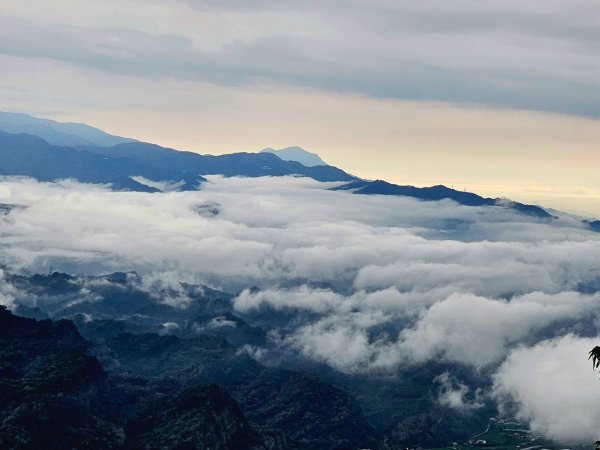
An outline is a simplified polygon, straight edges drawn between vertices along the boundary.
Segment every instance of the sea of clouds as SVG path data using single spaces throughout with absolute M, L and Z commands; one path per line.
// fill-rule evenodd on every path
M 402 197 L 364 196 L 326 189 L 336 185 L 295 177 L 269 178 L 225 178 L 214 176 L 198 191 L 155 194 L 111 191 L 107 186 L 82 185 L 68 180 L 57 183 L 42 183 L 26 178 L 0 178 L 0 202 L 27 206 L 0 217 L 0 263 L 9 269 L 45 272 L 52 270 L 91 274 L 136 270 L 149 284 L 176 287 L 180 280 L 205 285 L 235 293 L 234 308 L 243 317 L 268 325 L 272 345 L 348 374 L 392 371 L 433 361 L 458 364 L 490 378 L 490 392 L 469 393 L 469 387 L 445 372 L 438 377 L 441 403 L 452 408 L 475 411 L 486 397 L 497 401 L 501 409 L 516 415 L 535 431 L 560 440 L 593 442 L 600 422 L 600 382 L 587 359 L 587 353 L 600 339 L 600 235 L 587 230 L 580 220 L 565 215 L 553 220 L 534 219 L 502 207 L 466 207 L 450 201 L 424 202 Z M 0 273 L 0 303 L 11 305 L 16 294 Z M 186 307 L 185 295 L 176 306 Z

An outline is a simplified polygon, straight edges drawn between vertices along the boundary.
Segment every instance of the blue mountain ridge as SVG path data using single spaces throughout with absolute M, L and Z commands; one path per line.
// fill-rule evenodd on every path
M 111 135 L 101 130 L 85 124 L 77 123 L 63 123 L 52 120 L 34 117 L 26 114 L 0 111 L 0 130 L 10 133 L 26 133 L 35 135 L 40 137 L 52 145 L 65 146 L 90 145 L 105 146 L 109 146 L 127 142 L 133 142 L 135 140 L 118 136 Z
M 11 134 L 0 131 L 0 175 L 28 176 L 43 181 L 53 181 L 61 179 L 72 178 L 84 183 L 111 184 L 114 189 L 148 192 L 155 192 L 159 190 L 134 181 L 131 176 L 140 175 L 148 179 L 169 180 L 185 180 L 184 187 L 189 189 L 197 187 L 199 182 L 205 180 L 200 177 L 184 177 L 169 168 L 159 168 L 146 164 L 142 161 L 124 157 L 108 158 L 98 154 L 83 150 L 67 147 L 53 146 L 37 136 L 26 134 Z
M 147 143 L 135 142 L 105 148 L 99 147 L 84 147 L 85 150 L 111 158 L 116 157 L 126 157 L 136 160 L 143 160 L 147 164 L 157 167 L 166 167 L 186 175 L 213 175 L 257 177 L 268 176 L 302 175 L 320 181 L 351 181 L 357 178 L 333 166 L 323 166 L 307 167 L 295 161 L 285 161 L 270 153 L 236 153 L 221 155 L 205 155 L 161 147 L 157 145 Z
M 0 132 L 0 175 L 15 175 L 28 176 L 44 181 L 72 178 L 85 183 L 111 184 L 112 189 L 148 192 L 161 191 L 152 183 L 145 184 L 136 176 L 155 182 L 166 182 L 177 185 L 180 190 L 194 190 L 205 180 L 204 175 L 242 176 L 249 177 L 298 175 L 324 182 L 345 182 L 332 189 L 349 191 L 359 195 L 381 195 L 404 196 L 426 201 L 451 200 L 465 206 L 499 206 L 508 208 L 539 219 L 552 219 L 552 215 L 540 207 L 502 199 L 486 198 L 473 193 L 454 190 L 442 185 L 427 187 L 401 186 L 381 180 L 372 181 L 361 179 L 333 166 L 326 165 L 306 166 L 297 161 L 283 160 L 272 152 L 248 153 L 236 153 L 221 155 L 205 155 L 163 147 L 156 145 L 113 136 L 120 144 L 106 146 L 98 144 L 61 146 L 52 144 L 41 137 L 32 134 Z M 76 123 L 84 128 L 72 127 L 68 129 L 82 142 L 89 141 L 89 129 L 111 136 L 102 131 Z M 8 113 L 0 113 L 0 130 L 5 126 L 2 120 Z M 598 225 L 593 222 L 586 222 L 590 228 L 597 229 Z M 51 122 L 60 125 L 73 125 Z
M 305 166 L 310 167 L 322 165 L 329 165 L 324 161 L 315 153 L 309 152 L 298 146 L 289 147 L 280 149 L 266 148 L 260 151 L 262 153 L 272 153 L 278 156 L 280 159 L 288 161 L 295 161 L 299 162 Z
M 412 197 L 428 201 L 437 201 L 447 199 L 451 199 L 462 205 L 471 206 L 504 206 L 515 210 L 524 214 L 540 218 L 550 218 L 554 217 L 539 206 L 523 204 L 518 202 L 496 198 L 486 198 L 473 193 L 455 190 L 442 185 L 421 188 L 412 186 L 403 186 L 397 185 L 380 180 L 371 181 L 357 180 L 335 188 L 338 190 L 352 190 L 353 194 L 372 195 L 381 195 L 404 196 Z

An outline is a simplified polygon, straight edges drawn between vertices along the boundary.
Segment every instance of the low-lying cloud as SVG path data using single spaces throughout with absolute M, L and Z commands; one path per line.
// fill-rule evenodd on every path
M 465 207 L 449 201 L 421 202 L 410 198 L 360 195 L 327 190 L 335 185 L 295 177 L 249 179 L 210 177 L 199 191 L 154 193 L 114 192 L 103 186 L 82 185 L 68 180 L 58 183 L 43 183 L 21 178 L 0 179 L 0 202 L 27 206 L 0 217 L 0 262 L 13 270 L 83 272 L 89 274 L 135 270 L 142 276 L 141 287 L 156 296 L 156 300 L 184 310 L 190 301 L 179 281 L 201 284 L 235 293 L 234 310 L 249 322 L 262 326 L 270 337 L 268 347 L 253 349 L 252 354 L 265 358 L 272 352 L 291 353 L 346 373 L 388 373 L 432 362 L 462 367 L 485 378 L 495 373 L 492 396 L 537 431 L 558 439 L 575 439 L 577 433 L 586 439 L 593 434 L 592 423 L 599 424 L 597 402 L 583 400 L 584 392 L 600 391 L 600 387 L 578 379 L 593 374 L 585 357 L 598 333 L 600 293 L 600 237 L 569 216 L 549 221 L 535 219 L 501 207 Z M 486 395 L 451 375 L 440 374 L 438 404 L 467 412 L 478 408 Z M 0 303 L 13 305 L 16 292 L 2 282 Z M 552 411 L 580 407 L 568 424 Z M 564 393 L 549 399 L 564 381 Z M 210 326 L 230 326 L 227 321 Z
M 600 338 L 579 338 L 571 334 L 552 340 L 542 342 L 532 347 L 524 347 L 513 351 L 500 368 L 494 379 L 494 394 L 508 411 L 516 409 L 518 418 L 527 422 L 533 431 L 564 442 L 591 443 L 598 439 L 598 424 L 600 424 L 600 393 L 598 376 L 592 369 L 590 363 L 586 360 L 587 354 Z
M 435 378 L 433 381 L 439 385 L 439 391 L 437 400 L 440 405 L 460 412 L 466 413 L 474 411 L 483 407 L 484 403 L 481 389 L 477 389 L 475 392 L 471 392 L 470 388 L 464 383 L 456 379 L 448 372 L 445 372 Z

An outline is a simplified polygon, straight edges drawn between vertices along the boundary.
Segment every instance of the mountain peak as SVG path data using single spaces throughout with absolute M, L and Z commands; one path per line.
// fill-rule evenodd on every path
M 316 153 L 309 152 L 298 146 L 292 146 L 280 149 L 266 148 L 260 151 L 263 153 L 270 153 L 274 154 L 284 161 L 295 161 L 300 163 L 307 167 L 329 165 L 321 159 Z

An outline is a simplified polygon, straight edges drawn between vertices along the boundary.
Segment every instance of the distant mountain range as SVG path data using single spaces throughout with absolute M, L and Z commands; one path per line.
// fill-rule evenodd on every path
M 281 159 L 285 161 L 297 161 L 307 167 L 312 167 L 322 165 L 328 165 L 317 154 L 309 152 L 297 146 L 293 146 L 277 150 L 270 148 L 266 148 L 261 151 L 261 153 L 271 153 L 277 155 Z
M 356 194 L 405 196 L 427 201 L 449 199 L 466 206 L 496 206 L 508 208 L 527 215 L 548 220 L 553 216 L 539 206 L 524 204 L 503 199 L 486 198 L 473 193 L 454 190 L 442 185 L 423 188 L 397 185 L 380 180 L 371 181 L 358 178 L 338 168 L 326 164 L 318 155 L 306 151 L 299 147 L 290 147 L 278 150 L 267 148 L 258 153 L 237 153 L 222 155 L 203 155 L 191 152 L 180 151 L 109 134 L 84 124 L 62 123 L 21 114 L 0 112 L 0 175 L 16 175 L 29 176 L 44 181 L 71 178 L 86 183 L 109 184 L 115 189 L 148 192 L 160 192 L 165 185 L 181 190 L 195 190 L 205 180 L 204 175 L 244 176 L 249 177 L 298 175 L 324 182 L 344 182 L 335 190 L 345 190 Z M 586 222 L 590 228 L 597 230 L 600 226 L 595 222 Z
M 53 146 L 41 138 L 30 134 L 11 134 L 0 131 L 0 175 L 21 175 L 33 177 L 41 181 L 52 181 L 60 179 L 72 178 L 86 183 L 111 184 L 114 189 L 150 192 L 155 192 L 159 190 L 132 180 L 131 176 L 139 175 L 149 179 L 160 180 L 184 179 L 188 182 L 198 184 L 203 178 L 197 177 L 193 180 L 187 179 L 168 168 L 157 168 L 148 165 L 141 161 L 123 157 L 108 158 L 96 153 L 69 147 Z
M 156 168 L 167 168 L 180 174 L 181 179 L 203 175 L 214 175 L 255 177 L 268 176 L 302 175 L 321 181 L 350 181 L 357 179 L 340 169 L 330 166 L 321 166 L 307 167 L 296 161 L 285 161 L 270 153 L 237 153 L 222 155 L 202 155 L 191 152 L 179 151 L 146 143 L 137 142 L 108 147 L 86 147 L 81 149 L 110 158 L 120 158 L 124 157 L 150 165 Z M 168 181 L 179 181 L 169 177 Z
M 101 130 L 84 124 L 76 123 L 62 123 L 47 119 L 42 119 L 19 113 L 4 112 L 0 112 L 0 130 L 9 133 L 26 133 L 35 135 L 40 137 L 50 144 L 60 146 L 75 146 L 82 145 L 111 146 L 127 142 L 133 142 L 136 140 L 111 135 Z
M 470 192 L 455 190 L 442 185 L 420 188 L 412 186 L 402 186 L 393 184 L 380 180 L 370 181 L 356 180 L 335 189 L 342 190 L 351 190 L 354 194 L 377 195 L 407 196 L 429 201 L 437 201 L 445 199 L 450 199 L 467 206 L 501 206 L 510 208 L 524 214 L 540 218 L 552 218 L 552 216 L 542 208 L 538 206 L 524 204 L 505 199 L 495 198 L 486 198 Z

